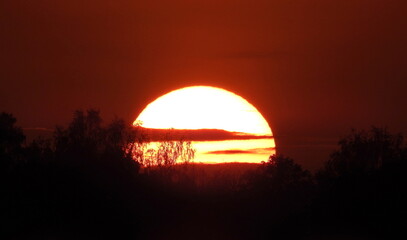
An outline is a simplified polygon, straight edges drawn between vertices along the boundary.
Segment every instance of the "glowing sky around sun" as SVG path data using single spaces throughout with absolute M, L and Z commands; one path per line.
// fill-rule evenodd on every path
M 164 129 L 168 128 L 181 129 L 220 129 L 229 131 L 271 136 L 272 132 L 267 122 L 255 107 L 243 98 L 231 92 L 219 88 L 204 86 L 195 86 L 179 89 L 171 92 L 160 97 L 148 105 L 142 112 L 134 123 L 141 122 L 143 127 L 148 128 L 157 128 Z

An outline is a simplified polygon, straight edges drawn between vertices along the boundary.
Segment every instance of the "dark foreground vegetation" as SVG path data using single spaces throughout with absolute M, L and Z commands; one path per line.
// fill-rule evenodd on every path
M 70 125 L 66 128 L 57 127 L 51 140 L 36 140 L 27 144 L 22 130 L 15 125 L 16 120 L 11 114 L 0 113 L 0 175 L 1 179 L 0 216 L 0 239 L 330 239 L 393 239 L 407 229 L 407 193 L 406 174 L 407 152 L 402 136 L 389 134 L 386 129 L 373 128 L 369 131 L 354 131 L 340 141 L 338 150 L 332 154 L 321 170 L 314 174 L 303 169 L 291 159 L 283 156 L 271 156 L 268 162 L 259 165 L 241 164 L 202 165 L 189 163 L 194 152 L 190 145 L 184 142 L 163 144 L 157 152 L 148 152 L 143 144 L 144 138 L 121 120 L 116 120 L 104 126 L 97 111 L 90 110 L 86 112 L 77 111 Z M 183 164 L 174 164 L 179 160 Z

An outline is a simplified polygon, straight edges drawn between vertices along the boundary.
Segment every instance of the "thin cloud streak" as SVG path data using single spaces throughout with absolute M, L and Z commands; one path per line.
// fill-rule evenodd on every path
M 273 150 L 275 150 L 275 148 L 255 148 L 257 149 L 251 149 L 245 150 L 235 149 L 223 150 L 209 151 L 204 153 L 207 154 L 216 154 L 214 155 L 221 154 L 261 154 L 267 152 L 267 153 Z

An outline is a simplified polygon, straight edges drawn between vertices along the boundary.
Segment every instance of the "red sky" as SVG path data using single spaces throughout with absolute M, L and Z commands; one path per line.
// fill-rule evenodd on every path
M 292 157 L 303 165 L 313 166 L 327 157 L 333 143 L 348 132 L 351 127 L 366 128 L 372 125 L 387 126 L 393 131 L 407 133 L 406 93 L 407 87 L 407 2 L 394 0 L 297 0 L 255 0 L 230 1 L 214 0 L 196 1 L 192 0 L 152 1 L 118 0 L 114 1 L 100 0 L 77 1 L 58 0 L 14 1 L 0 0 L 0 111 L 13 112 L 22 127 L 52 127 L 57 124 L 67 124 L 74 109 L 99 108 L 107 120 L 116 115 L 130 121 L 135 119 L 146 104 L 168 91 L 191 85 L 211 85 L 227 89 L 240 95 L 256 106 L 269 122 L 276 137 L 277 151 Z

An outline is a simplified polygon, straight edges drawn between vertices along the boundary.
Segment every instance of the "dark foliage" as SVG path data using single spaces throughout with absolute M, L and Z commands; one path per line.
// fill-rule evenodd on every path
M 331 177 L 337 177 L 347 175 L 360 174 L 364 174 L 385 168 L 392 165 L 402 163 L 405 156 L 405 150 L 402 145 L 403 143 L 403 138 L 401 134 L 395 135 L 390 134 L 386 129 L 378 128 L 373 127 L 370 131 L 360 131 L 352 130 L 351 134 L 340 141 L 339 142 L 340 149 L 332 154 L 330 160 L 326 162 L 325 168 L 323 172 Z
M 370 131 L 354 131 L 339 142 L 339 149 L 334 152 L 321 171 L 314 176 L 291 159 L 283 156 L 271 156 L 267 162 L 260 165 L 240 164 L 203 165 L 187 163 L 175 165 L 178 156 L 189 158 L 193 151 L 190 145 L 167 143 L 158 156 L 166 156 L 162 164 L 146 164 L 144 137 L 135 129 L 118 118 L 105 125 L 97 110 L 76 111 L 68 128 L 56 127 L 53 139 L 39 139 L 24 145 L 24 136 L 20 128 L 15 126 L 16 120 L 12 115 L 4 113 L 0 114 L 0 132 L 1 190 L 3 196 L 0 200 L 1 221 L 0 230 L 2 239 L 294 239 L 335 239 L 340 236 L 363 237 L 370 239 L 387 238 L 401 232 L 407 226 L 405 218 L 407 197 L 405 175 L 407 152 L 401 135 L 392 135 L 384 129 L 374 128 Z
M 65 238 L 69 239 L 82 234 L 91 234 L 90 238 L 96 238 L 100 235 L 119 234 L 115 231 L 126 227 L 126 224 L 136 223 L 138 219 L 130 218 L 127 208 L 132 208 L 137 202 L 127 204 L 126 200 L 134 199 L 139 190 L 137 186 L 139 166 L 125 150 L 128 143 L 133 141 L 129 127 L 122 120 L 115 120 L 104 128 L 98 111 L 90 110 L 85 113 L 81 111 L 75 112 L 73 120 L 67 129 L 57 127 L 53 141 L 37 140 L 23 148 L 21 144 L 23 138 L 20 130 L 6 125 L 16 121 L 9 116 L 13 121 L 4 121 L 0 127 L 8 130 L 7 135 L 2 134 L 3 144 L 6 148 L 5 154 L 8 161 L 12 162 L 13 168 L 2 168 L 2 187 L 5 198 L 2 198 L 2 232 L 17 238 L 45 237 L 54 238 Z M 118 232 L 131 234 L 122 230 Z
M 389 133 L 386 129 L 373 127 L 370 131 L 354 131 L 339 142 L 340 149 L 332 154 L 330 159 L 326 163 L 323 169 L 316 174 L 320 189 L 319 200 L 316 205 L 320 219 L 324 226 L 330 221 L 330 227 L 341 226 L 356 231 L 367 230 L 372 234 L 379 236 L 400 233 L 407 225 L 405 218 L 407 211 L 407 182 L 405 178 L 405 172 L 407 161 L 406 148 L 403 144 L 403 138 L 401 134 L 394 135 Z
M 6 113 L 2 112 L 0 115 L 0 166 L 2 170 L 8 169 L 11 165 L 14 159 L 21 158 L 22 146 L 25 139 L 21 129 L 15 126 L 16 120 L 11 114 Z

